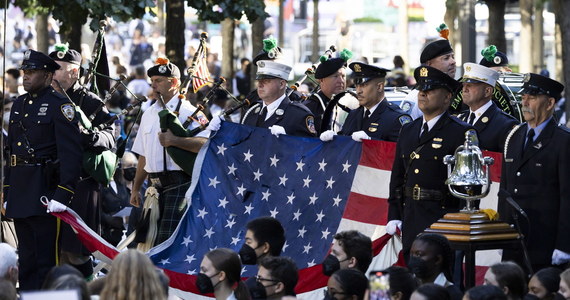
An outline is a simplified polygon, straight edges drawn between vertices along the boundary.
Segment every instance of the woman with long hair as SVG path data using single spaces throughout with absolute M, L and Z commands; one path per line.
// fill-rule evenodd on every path
M 200 270 L 196 282 L 196 286 L 202 294 L 214 293 L 216 300 L 250 300 L 249 292 L 240 276 L 242 267 L 240 258 L 237 253 L 230 249 L 224 248 L 217 248 L 205 254 L 200 266 Z

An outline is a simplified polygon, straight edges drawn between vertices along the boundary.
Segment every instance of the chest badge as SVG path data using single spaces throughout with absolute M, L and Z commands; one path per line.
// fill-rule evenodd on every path
M 275 112 L 276 115 L 281 116 L 284 114 L 284 110 L 282 109 L 277 109 Z
M 37 115 L 40 116 L 44 116 L 48 114 L 46 113 L 48 108 L 44 106 L 42 107 L 41 108 L 40 106 L 39 111 Z
M 443 139 L 441 138 L 434 138 L 432 142 L 432 148 L 437 149 L 441 148 L 442 147 Z
M 377 131 L 378 129 L 378 123 L 371 123 L 369 128 L 368 129 L 369 132 L 373 133 Z
M 484 123 L 487 123 L 489 121 L 488 117 L 484 117 L 480 120 Z

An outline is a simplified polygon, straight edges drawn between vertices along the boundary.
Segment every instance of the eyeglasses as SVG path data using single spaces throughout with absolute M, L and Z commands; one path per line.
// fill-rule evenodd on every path
M 265 281 L 277 283 L 281 281 L 274 279 L 272 279 L 264 278 L 258 275 L 256 277 L 255 275 L 256 281 L 260 282 Z
M 323 296 L 325 296 L 326 297 L 327 295 L 331 297 L 331 298 L 335 298 L 335 295 L 348 295 L 348 293 L 344 292 L 328 291 L 330 290 L 326 289 L 324 290 L 323 291 Z

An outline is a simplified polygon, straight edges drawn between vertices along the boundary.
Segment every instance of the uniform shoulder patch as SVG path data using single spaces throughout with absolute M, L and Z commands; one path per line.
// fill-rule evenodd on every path
M 310 115 L 308 117 L 307 115 L 305 122 L 306 122 L 306 126 L 310 133 L 316 134 L 315 123 L 314 117 Z
M 407 115 L 403 115 L 398 118 L 398 119 L 401 125 L 403 125 L 411 122 L 412 120 L 410 116 Z
M 68 118 L 68 121 L 72 121 L 74 119 L 75 115 L 75 110 L 74 106 L 70 103 L 66 103 L 62 105 L 61 104 L 61 109 L 62 113 L 67 120 Z

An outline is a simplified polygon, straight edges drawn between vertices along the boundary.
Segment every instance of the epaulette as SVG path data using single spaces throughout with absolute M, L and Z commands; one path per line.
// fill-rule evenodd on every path
M 293 105 L 293 106 L 303 110 L 304 111 L 308 113 L 311 113 L 311 111 L 304 105 L 300 102 L 294 101 L 290 101 L 290 104 Z
M 567 127 L 563 125 L 559 125 L 556 127 L 566 133 L 570 134 L 570 128 Z

